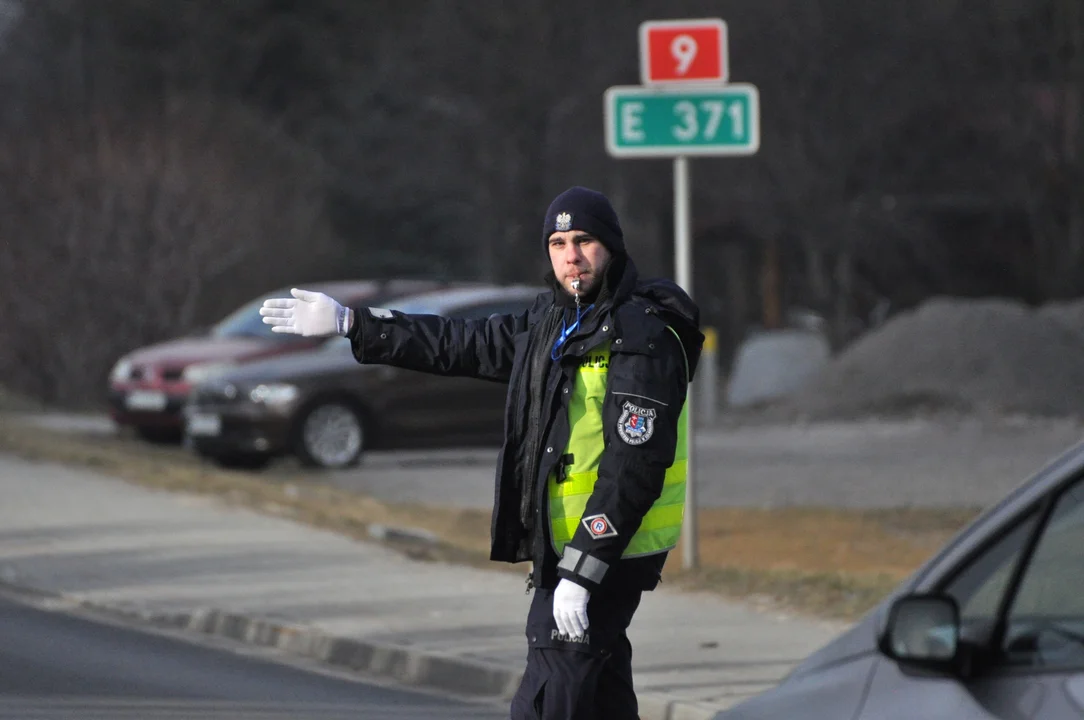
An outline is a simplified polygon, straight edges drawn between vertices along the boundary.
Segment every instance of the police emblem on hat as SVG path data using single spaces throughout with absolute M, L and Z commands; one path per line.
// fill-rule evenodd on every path
M 556 216 L 556 231 L 564 232 L 571 229 L 572 217 L 570 213 L 566 212 L 562 212 Z
M 598 514 L 582 518 L 582 523 L 588 530 L 593 539 L 600 539 L 619 535 L 605 514 Z
M 627 401 L 623 405 L 621 416 L 618 421 L 618 434 L 625 443 L 632 445 L 640 445 L 648 441 L 653 434 L 656 410 L 641 408 Z

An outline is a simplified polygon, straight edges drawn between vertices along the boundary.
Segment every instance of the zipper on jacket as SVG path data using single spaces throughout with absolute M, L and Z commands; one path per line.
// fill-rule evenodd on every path
M 537 514 L 530 511 L 538 485 L 538 471 L 541 460 L 540 454 L 544 422 L 548 404 L 545 394 L 549 369 L 549 344 L 552 333 L 551 325 L 559 312 L 563 316 L 563 309 L 554 306 L 547 316 L 536 340 L 537 346 L 531 349 L 532 355 L 529 359 L 531 366 L 530 376 L 527 381 L 527 407 L 538 411 L 536 417 L 527 416 L 528 428 L 528 439 L 523 468 L 525 482 L 521 493 L 519 514 L 521 523 L 532 522 L 531 533 L 537 532 Z

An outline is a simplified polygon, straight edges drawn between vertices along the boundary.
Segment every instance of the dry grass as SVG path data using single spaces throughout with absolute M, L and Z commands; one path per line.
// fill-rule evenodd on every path
M 47 432 L 0 416 L 0 450 L 29 460 L 53 462 L 88 468 L 149 488 L 217 497 L 221 502 L 288 518 L 364 540 L 371 540 L 370 528 L 375 525 L 422 528 L 438 533 L 442 543 L 392 543 L 415 558 L 493 566 L 488 562 L 489 512 L 477 510 L 460 510 L 404 504 L 393 505 L 318 482 L 318 474 L 269 472 L 255 473 L 219 469 L 176 447 L 152 445 L 134 439 Z
M 850 510 L 809 507 L 769 509 L 739 508 L 706 509 L 699 512 L 699 570 L 683 571 L 681 546 L 673 552 L 663 580 L 667 585 L 718 593 L 729 597 L 752 598 L 775 607 L 830 618 L 853 619 L 873 605 L 973 516 L 977 510 Z M 489 563 L 489 512 L 426 506 L 419 504 L 388 504 L 319 482 L 318 473 L 272 472 L 258 474 L 220 470 L 177 448 L 152 446 L 132 439 L 48 433 L 0 418 L 0 449 L 27 458 L 92 468 L 146 487 L 216 496 L 227 502 L 286 517 L 368 541 L 374 524 L 421 528 L 435 533 L 441 540 L 438 544 L 401 542 L 391 544 L 416 559 L 461 563 L 523 574 L 527 567 Z
M 866 510 L 809 507 L 767 508 L 712 508 L 699 512 L 699 570 L 683 571 L 681 545 L 676 550 L 663 578 L 680 586 L 704 590 L 717 589 L 734 596 L 755 596 L 778 607 L 828 617 L 851 619 L 866 611 L 916 568 L 977 513 L 977 509 L 940 510 L 915 508 Z

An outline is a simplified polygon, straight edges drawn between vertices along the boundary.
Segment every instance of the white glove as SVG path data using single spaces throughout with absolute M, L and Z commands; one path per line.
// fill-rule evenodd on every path
M 345 308 L 332 298 L 322 293 L 297 289 L 290 290 L 295 299 L 286 298 L 265 300 L 260 310 L 264 323 L 272 326 L 272 332 L 307 336 L 323 337 L 337 335 L 345 335 L 350 325 L 351 311 Z
M 587 605 L 590 593 L 585 587 L 567 579 L 561 579 L 554 592 L 553 599 L 553 613 L 559 632 L 571 638 L 581 637 L 588 628 Z

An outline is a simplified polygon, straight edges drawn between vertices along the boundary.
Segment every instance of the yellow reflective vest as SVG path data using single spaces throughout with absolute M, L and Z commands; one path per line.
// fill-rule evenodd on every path
M 604 434 L 602 410 L 607 388 L 607 377 L 610 355 L 608 341 L 593 349 L 582 359 L 570 397 L 568 409 L 570 434 L 564 455 L 572 460 L 548 477 L 548 505 L 552 543 L 558 555 L 563 555 L 565 546 L 571 541 L 581 521 L 587 502 L 593 491 L 604 446 Z M 656 554 L 673 549 L 679 540 L 684 511 L 687 468 L 687 404 L 679 415 L 676 453 L 673 464 L 666 470 L 661 495 L 652 505 L 622 554 L 622 559 Z

